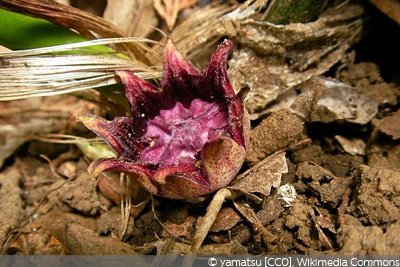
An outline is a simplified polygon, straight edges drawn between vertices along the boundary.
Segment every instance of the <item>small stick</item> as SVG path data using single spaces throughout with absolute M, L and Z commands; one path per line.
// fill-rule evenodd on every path
M 228 198 L 232 199 L 236 195 L 232 191 L 226 188 L 222 188 L 216 193 L 208 207 L 203 222 L 202 222 L 194 235 L 191 248 L 188 254 L 191 255 L 196 255 L 199 249 L 208 233 L 216 218 L 218 213 L 220 210 L 224 201 Z

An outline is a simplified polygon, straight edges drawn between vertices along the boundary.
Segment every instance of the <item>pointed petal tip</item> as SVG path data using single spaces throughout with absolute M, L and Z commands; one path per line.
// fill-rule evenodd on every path
M 233 42 L 229 39 L 224 39 L 224 40 L 221 44 L 221 45 L 231 48 L 233 47 Z
M 226 39 L 221 43 L 219 44 L 217 48 L 210 61 L 218 60 L 219 61 L 222 63 L 223 61 L 227 62 L 226 61 L 233 47 L 233 43 L 231 40 L 227 39 Z
M 176 45 L 172 40 L 170 37 L 167 37 L 164 47 L 164 57 L 168 54 L 173 52 L 174 54 L 178 53 Z
M 195 74 L 199 73 L 198 72 L 197 70 L 194 66 L 181 52 L 178 48 L 174 41 L 171 38 L 167 37 L 166 42 L 164 48 L 164 72 L 169 69 L 173 69 L 179 73 L 183 70 L 188 73 Z
M 91 174 L 95 180 L 96 179 L 97 179 L 101 173 L 102 173 L 105 168 L 104 167 L 100 168 L 98 166 L 98 161 L 95 161 L 93 162 L 89 165 L 88 170 L 89 174 Z
M 116 69 L 115 74 L 119 76 L 122 82 L 125 83 L 131 79 L 133 77 L 135 77 L 134 74 L 129 71 L 125 70 L 117 70 Z
M 77 121 L 82 123 L 87 127 L 90 129 L 94 129 L 98 128 L 96 126 L 99 120 L 105 120 L 100 117 L 98 117 L 94 115 L 89 114 L 87 115 L 81 115 L 76 118 Z

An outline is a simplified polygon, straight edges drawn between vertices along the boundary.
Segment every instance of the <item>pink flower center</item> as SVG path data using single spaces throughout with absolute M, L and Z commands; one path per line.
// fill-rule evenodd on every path
M 146 132 L 141 140 L 148 145 L 141 154 L 141 161 L 150 164 L 165 166 L 168 165 L 177 165 L 181 159 L 186 158 L 196 159 L 196 155 L 201 151 L 203 147 L 208 141 L 213 140 L 227 133 L 228 114 L 225 109 L 215 102 L 211 103 L 205 102 L 200 99 L 196 99 L 191 102 L 189 109 L 185 108 L 180 102 L 177 102 L 174 107 L 168 110 L 161 110 L 159 115 L 148 122 Z

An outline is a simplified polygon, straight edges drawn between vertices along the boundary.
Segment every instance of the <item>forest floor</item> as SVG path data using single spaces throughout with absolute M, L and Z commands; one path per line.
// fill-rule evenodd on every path
M 260 113 L 252 122 L 251 145 L 246 162 L 230 189 L 240 193 L 233 199 L 226 199 L 198 254 L 242 254 L 326 254 L 367 255 L 400 254 L 400 78 L 400 42 L 395 36 L 400 36 L 400 26 L 369 6 L 371 31 L 345 53 L 356 55 L 354 60 L 342 68 L 337 64 L 322 74 L 295 87 L 292 92 L 299 93 L 306 87 L 324 87 L 330 79 L 335 78 L 346 98 L 359 113 L 365 112 L 368 118 L 361 118 L 362 122 L 346 119 L 316 120 L 309 117 L 323 117 L 327 110 L 304 110 L 292 105 L 290 109 L 274 102 L 267 107 L 276 105 L 274 109 Z M 132 203 L 126 212 L 126 204 L 116 192 L 121 191 L 119 175 L 107 174 L 103 179 L 112 192 L 107 196 L 87 170 L 90 163 L 77 146 L 70 144 L 60 144 L 18 137 L 31 134 L 58 133 L 88 136 L 88 131 L 76 121 L 76 116 L 95 109 L 95 105 L 72 96 L 62 95 L 4 102 L 0 102 L 0 126 L 3 130 L 0 141 L 4 150 L 13 143 L 18 143 L 18 148 L 6 158 L 0 171 L 0 246 L 3 254 L 72 254 L 97 255 L 120 254 L 143 255 L 188 253 L 196 229 L 200 225 L 214 194 L 189 202 L 152 197 L 131 182 Z M 338 96 L 323 95 L 327 101 L 341 101 Z M 298 104 L 303 107 L 314 101 L 311 97 Z M 244 179 L 250 179 L 251 187 L 239 183 Z M 329 111 L 337 115 L 344 104 L 340 102 L 337 110 Z

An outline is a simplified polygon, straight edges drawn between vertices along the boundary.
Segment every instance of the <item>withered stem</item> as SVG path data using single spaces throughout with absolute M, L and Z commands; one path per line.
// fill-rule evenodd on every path
M 188 254 L 191 255 L 196 255 L 199 249 L 208 233 L 216 218 L 218 213 L 220 210 L 226 198 L 230 198 L 228 199 L 234 198 L 235 193 L 226 188 L 222 188 L 216 193 L 208 207 L 203 222 L 202 222 L 194 235 L 191 248 Z

